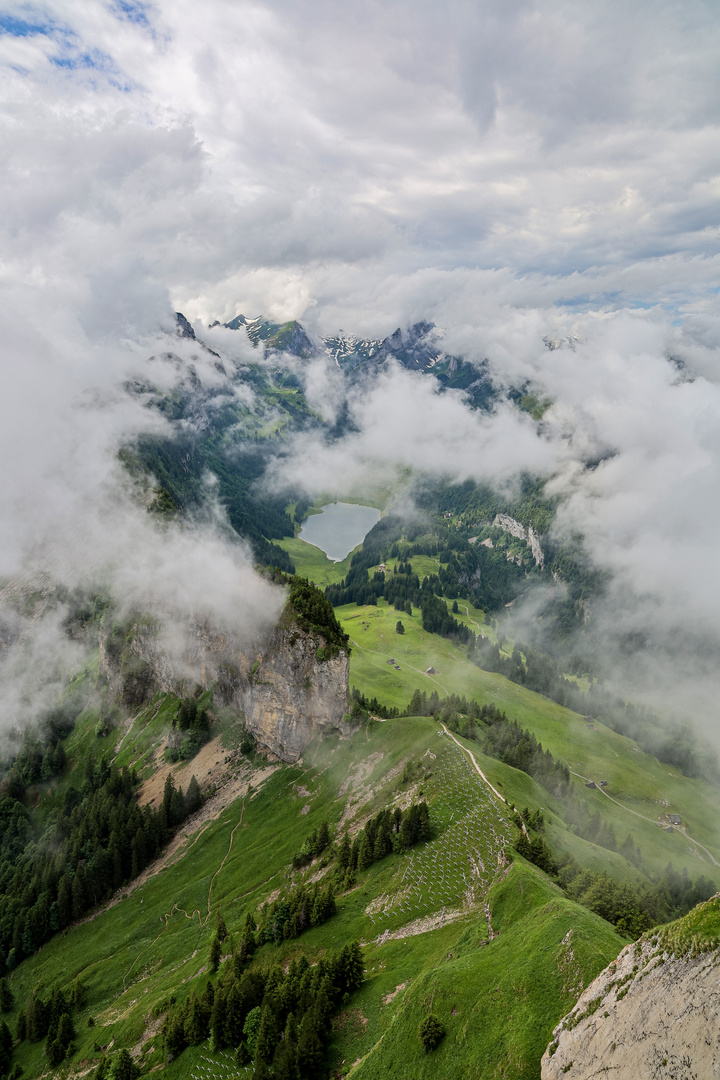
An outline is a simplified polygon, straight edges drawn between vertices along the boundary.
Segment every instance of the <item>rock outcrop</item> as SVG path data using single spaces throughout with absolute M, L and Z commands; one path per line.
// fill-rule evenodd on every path
M 349 661 L 344 651 L 328 659 L 319 660 L 316 654 L 323 643 L 313 635 L 298 629 L 288 629 L 280 625 L 273 632 L 258 666 L 253 668 L 248 687 L 243 696 L 246 725 L 255 736 L 285 761 L 296 761 L 313 737 L 335 730 L 348 735 L 352 729 L 344 717 L 347 712 Z
M 554 1038 L 541 1060 L 541 1080 L 585 1080 L 607 1075 L 620 1080 L 712 1080 L 720 1077 L 720 951 L 716 938 L 707 939 L 707 925 L 720 927 L 720 898 L 715 897 L 675 925 L 674 931 L 646 935 L 640 942 L 627 946 L 616 960 L 587 987 L 574 1008 L 554 1030 Z M 704 924 L 705 933 L 699 937 L 693 933 L 693 920 Z M 676 943 L 683 938 L 683 926 L 688 928 L 681 948 Z
M 260 649 L 252 649 L 200 620 L 191 620 L 182 627 L 172 623 L 172 633 L 164 620 L 144 618 L 135 622 L 119 641 L 100 634 L 100 671 L 108 678 L 112 692 L 129 706 L 140 704 L 158 690 L 188 695 L 198 683 L 207 688 L 213 685 L 216 699 L 243 712 L 247 728 L 265 746 L 287 763 L 297 760 L 314 737 L 332 731 L 348 734 L 352 731 L 347 719 L 349 660 L 343 650 L 328 658 L 321 658 L 327 644 L 321 636 L 301 629 L 286 608 L 280 621 Z
M 544 554 L 538 538 L 532 527 L 523 525 L 515 519 L 505 513 L 498 513 L 492 521 L 492 525 L 505 531 L 529 544 L 536 564 L 542 571 L 544 568 Z

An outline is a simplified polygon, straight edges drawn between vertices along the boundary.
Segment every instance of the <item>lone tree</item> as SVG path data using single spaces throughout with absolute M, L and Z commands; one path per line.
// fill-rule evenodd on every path
M 399 634 L 403 634 L 405 633 L 405 629 L 403 624 L 401 620 L 398 620 L 396 626 L 396 632 Z
M 418 1030 L 418 1036 L 424 1048 L 426 1054 L 436 1049 L 445 1034 L 445 1028 L 441 1022 L 435 1016 L 431 1014 L 420 1023 Z

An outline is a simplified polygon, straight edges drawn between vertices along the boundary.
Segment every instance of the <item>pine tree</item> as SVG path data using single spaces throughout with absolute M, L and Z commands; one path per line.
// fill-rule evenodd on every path
M 311 1076 L 316 1072 L 323 1058 L 323 1046 L 316 1031 L 314 1010 L 306 1011 L 299 1026 L 297 1048 L 297 1063 L 301 1076 Z
M 202 805 L 202 796 L 198 782 L 194 774 L 190 780 L 185 796 L 185 807 L 188 815 L 195 813 Z
M 226 1045 L 237 1047 L 241 1041 L 243 1036 L 242 1012 L 243 998 L 239 983 L 235 981 L 231 986 L 227 996 L 225 1014 L 225 1024 L 223 1034 L 223 1040 Z
M 68 1012 L 63 1012 L 59 1019 L 57 1030 L 57 1036 L 63 1047 L 66 1053 L 70 1044 L 75 1037 L 75 1032 L 71 1016 Z
M 139 1075 L 139 1070 L 127 1049 L 123 1048 L 119 1052 L 114 1060 L 111 1073 L 111 1080 L 135 1080 Z
M 435 1016 L 431 1014 L 424 1019 L 420 1024 L 418 1030 L 418 1036 L 425 1050 L 426 1054 L 436 1049 L 445 1034 L 445 1029 L 441 1022 Z
M 361 872 L 367 869 L 371 864 L 373 860 L 373 852 L 368 837 L 367 832 L 363 830 L 358 850 L 358 854 L 357 869 Z
M 170 820 L 170 811 L 173 795 L 176 789 L 172 774 L 171 773 L 167 776 L 164 787 L 163 800 L 162 804 L 168 823 Z
M 207 1033 L 207 1026 L 205 1012 L 200 1002 L 194 993 L 190 999 L 188 1014 L 184 1022 L 183 1029 L 186 1042 L 190 1045 L 198 1045 L 205 1040 Z
M 233 970 L 238 977 L 242 972 L 252 956 L 256 946 L 255 935 L 248 929 L 247 923 L 243 931 L 238 948 L 233 957 Z
M 226 995 L 219 988 L 215 995 L 210 1024 L 213 1049 L 217 1050 L 222 1048 L 226 1045 L 225 1040 L 225 1028 L 227 1012 L 226 1005 Z
M 319 854 L 329 846 L 330 838 L 329 827 L 327 821 L 323 820 L 319 826 L 316 845 L 316 854 Z
M 279 1036 L 274 1014 L 270 1006 L 266 1004 L 262 1009 L 260 1021 L 255 1042 L 255 1049 L 254 1058 L 257 1063 L 269 1064 L 273 1058 L 276 1044 Z
M 349 992 L 357 988 L 362 984 L 364 977 L 364 959 L 361 947 L 357 940 L 345 946 L 341 951 L 336 960 L 337 980 L 343 990 Z
M 213 937 L 211 943 L 209 956 L 211 972 L 216 973 L 221 962 L 222 950 L 221 941 L 217 933 Z
M 391 845 L 389 834 L 385 827 L 378 828 L 378 830 L 373 850 L 373 857 L 375 861 L 379 861 L 387 855 Z
M 0 1012 L 6 1013 L 12 1010 L 14 1003 L 14 996 L 8 982 L 7 978 L 0 979 Z
M 81 981 L 77 980 L 73 983 L 70 994 L 69 1002 L 72 1009 L 77 1011 L 83 1008 L 87 999 L 87 987 Z
M 176 789 L 172 792 L 168 821 L 171 827 L 175 827 L 181 824 L 185 820 L 186 814 L 185 800 L 183 793 L 180 789 Z
M 415 690 L 412 697 L 407 711 L 407 715 L 412 716 L 424 715 L 424 707 L 423 696 L 420 690 Z
M 46 1054 L 48 1062 L 51 1068 L 58 1066 L 64 1059 L 66 1055 L 65 1047 L 57 1036 L 52 1039 L 48 1036 L 48 1041 L 46 1047 Z
M 297 1026 L 293 1014 L 290 1012 L 286 1025 L 283 1039 L 277 1043 L 273 1060 L 273 1074 L 277 1080 L 299 1080 L 299 1074 L 297 1064 Z

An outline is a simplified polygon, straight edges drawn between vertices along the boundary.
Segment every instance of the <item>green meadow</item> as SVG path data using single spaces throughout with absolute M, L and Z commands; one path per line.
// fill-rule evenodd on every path
M 76 1018 L 75 1063 L 97 1060 L 100 1047 L 131 1047 L 146 1070 L 161 1065 L 167 1078 L 227 1076 L 228 1054 L 212 1055 L 208 1044 L 185 1051 L 175 1062 L 165 1062 L 156 1019 L 173 995 L 178 1001 L 207 982 L 208 951 L 219 911 L 236 939 L 245 917 L 291 880 L 291 854 L 324 818 L 337 831 L 341 820 L 354 831 L 372 812 L 423 797 L 430 803 L 432 840 L 370 866 L 351 891 L 338 897 L 338 914 L 295 940 L 260 948 L 254 964 L 284 963 L 303 952 L 315 958 L 354 938 L 363 941 L 368 978 L 337 1019 L 331 1062 L 344 1072 L 357 1060 L 356 1076 L 377 1076 L 391 1068 L 401 1076 L 430 1076 L 432 1067 L 414 1033 L 430 999 L 449 1032 L 436 1058 L 455 1075 L 499 1075 L 509 1054 L 519 1077 L 533 1077 L 554 1024 L 572 1004 L 580 989 L 618 952 L 623 942 L 608 924 L 567 899 L 538 870 L 510 852 L 513 830 L 507 808 L 480 778 L 467 755 L 429 718 L 365 723 L 351 740 L 328 739 L 313 746 L 301 765 L 280 765 L 260 784 L 256 778 L 268 772 L 262 757 L 249 772 L 250 789 L 217 817 L 202 824 L 165 867 L 112 906 L 55 937 L 14 972 L 11 984 L 17 1003 L 25 1003 L 34 988 L 68 987 L 78 978 L 88 987 L 87 1005 Z M 16 1055 L 27 1077 L 43 1072 L 43 1045 L 23 1042 Z M 495 779 L 511 790 L 514 775 L 532 803 L 542 796 L 531 780 L 500 764 Z M 406 762 L 413 761 L 413 782 L 402 781 Z M 304 872 L 310 877 L 325 870 L 321 862 Z M 506 1004 L 513 997 L 516 1003 L 510 1019 Z
M 720 882 L 720 858 L 720 844 L 717 828 L 720 812 L 720 792 L 704 781 L 688 778 L 677 769 L 642 751 L 634 742 L 596 721 L 592 727 L 578 714 L 495 673 L 485 672 L 469 661 L 460 647 L 422 629 L 420 612 L 400 613 L 381 600 L 376 607 L 348 605 L 335 610 L 352 642 L 350 682 L 369 697 L 375 696 L 385 705 L 406 709 L 415 689 L 442 696 L 450 692 L 495 705 L 535 735 L 545 748 L 572 770 L 578 793 L 614 827 L 619 843 L 631 832 L 641 848 L 647 867 L 659 873 L 670 862 L 678 869 L 686 866 L 691 877 L 703 875 Z M 665 833 L 655 822 L 666 812 L 681 814 L 687 832 Z M 606 790 L 585 788 L 586 781 L 608 781 Z M 487 758 L 488 775 L 493 775 L 498 763 Z M 405 634 L 396 633 L 398 617 L 404 624 Z M 708 855 L 693 840 L 709 850 Z M 431 666 L 435 674 L 425 674 Z

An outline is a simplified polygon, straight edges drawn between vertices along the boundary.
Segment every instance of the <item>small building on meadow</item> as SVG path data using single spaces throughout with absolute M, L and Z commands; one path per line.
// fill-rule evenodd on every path
M 682 819 L 680 815 L 674 814 L 668 814 L 667 818 L 671 825 L 678 826 L 682 824 Z
M 593 781 L 589 781 L 584 785 L 588 788 L 592 789 L 596 789 L 597 787 L 596 783 Z
M 425 674 L 432 675 L 438 674 L 437 673 L 435 668 L 431 666 L 427 670 L 426 668 Z

